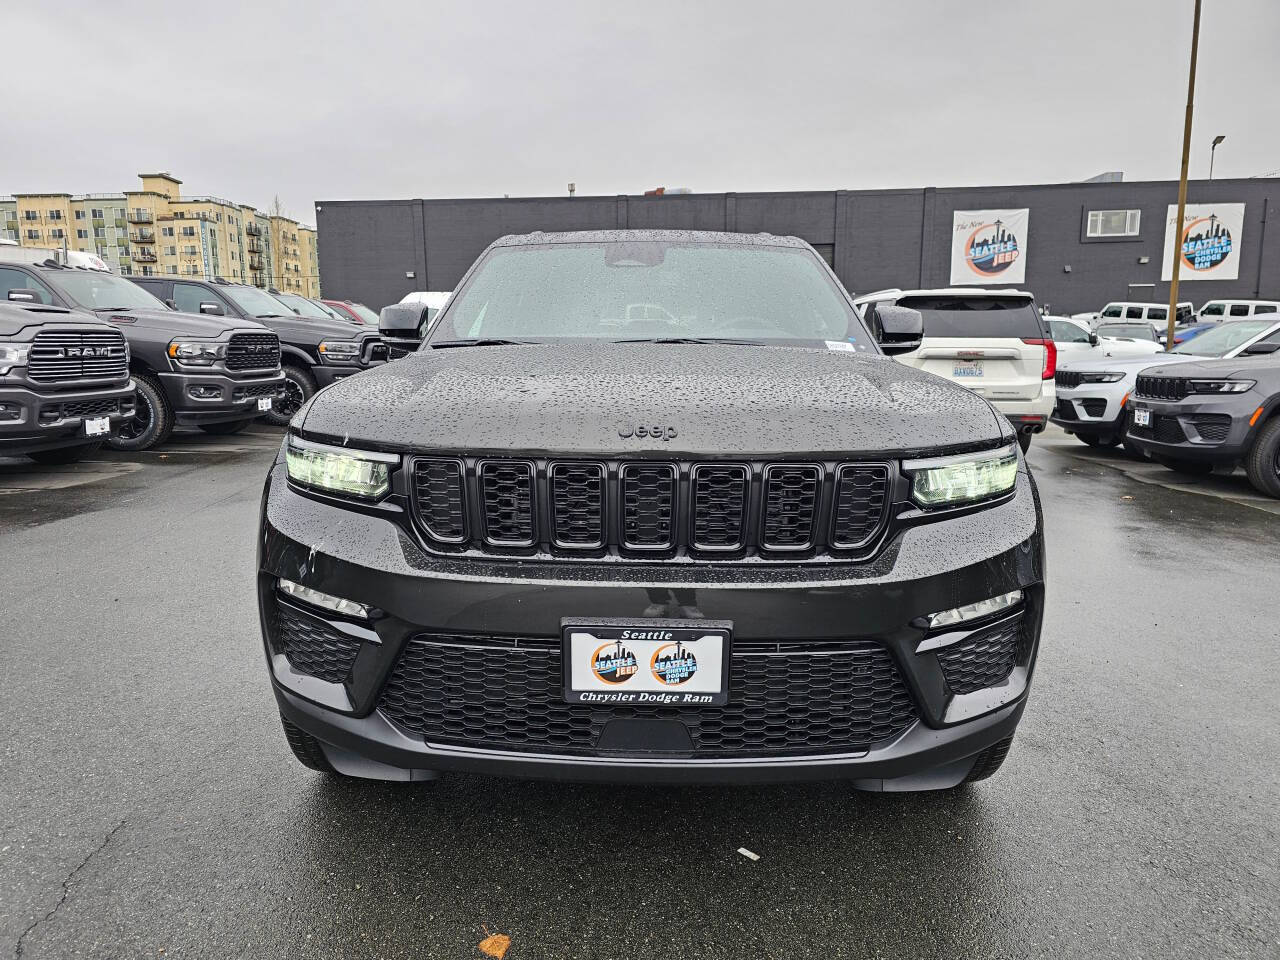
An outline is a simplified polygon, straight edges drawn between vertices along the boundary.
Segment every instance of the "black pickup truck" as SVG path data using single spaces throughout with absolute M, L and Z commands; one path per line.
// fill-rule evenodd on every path
M 301 315 L 291 306 L 262 289 L 217 278 L 213 280 L 167 277 L 137 277 L 134 282 L 179 310 L 264 324 L 279 336 L 281 343 L 281 361 L 285 378 L 284 398 L 267 414 L 268 421 L 285 426 L 306 401 L 318 390 L 340 379 L 387 361 L 386 347 L 376 332 L 363 330 L 351 324 L 334 320 L 315 307 L 315 315 Z
M 39 304 L 30 290 L 15 290 L 0 305 L 0 456 L 24 455 L 40 463 L 70 463 L 94 452 L 117 427 L 134 414 L 134 386 L 129 374 L 129 349 L 120 331 L 92 317 L 57 307 Z
M 282 395 L 279 337 L 256 322 L 176 312 L 138 286 L 108 272 L 63 266 L 48 260 L 42 264 L 0 262 L 0 300 L 15 290 L 26 290 L 39 303 L 88 312 L 120 329 L 130 348 L 130 371 L 138 389 L 134 415 L 114 430 L 108 442 L 112 448 L 132 451 L 148 449 L 164 441 L 175 425 L 196 426 L 212 434 L 236 433 L 272 407 Z

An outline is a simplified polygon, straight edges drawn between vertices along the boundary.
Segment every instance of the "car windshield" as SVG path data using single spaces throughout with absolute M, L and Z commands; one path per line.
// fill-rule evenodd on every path
M 1210 329 L 1172 348 L 1169 353 L 1216 357 L 1223 356 L 1238 347 L 1265 332 L 1275 325 L 1274 321 L 1257 321 L 1243 320 L 1216 324 Z
M 1088 333 L 1076 324 L 1062 320 L 1046 320 L 1052 337 L 1056 342 L 1088 342 L 1090 338 Z
M 97 271 L 64 270 L 55 272 L 51 271 L 42 275 L 71 301 L 87 309 L 143 309 L 166 310 L 165 304 L 138 285 L 114 275 Z
M 220 292 L 229 298 L 241 309 L 253 317 L 289 316 L 293 311 L 273 296 L 258 288 L 244 285 L 226 285 L 219 287 Z
M 360 303 L 348 303 L 347 307 L 358 316 L 367 324 L 378 325 L 378 315 L 365 305 Z
M 1156 342 L 1156 337 L 1152 327 L 1148 324 L 1133 324 L 1105 323 L 1099 325 L 1096 331 L 1100 337 L 1138 339 Z
M 629 240 L 497 247 L 489 251 L 434 328 L 429 344 L 499 338 L 523 341 L 688 339 L 727 340 L 799 345 L 839 341 L 844 349 L 876 350 L 848 301 L 811 251 L 804 248 L 733 243 Z
M 277 299 L 284 303 L 300 316 L 317 319 L 332 319 L 331 315 L 322 308 L 309 300 L 297 295 L 281 293 L 274 295 Z
M 923 329 L 925 337 L 948 338 L 1015 339 L 1042 339 L 1045 335 L 1040 317 L 1030 300 L 1025 297 L 967 296 L 947 295 L 918 295 L 899 298 L 897 305 L 919 311 L 923 318 Z

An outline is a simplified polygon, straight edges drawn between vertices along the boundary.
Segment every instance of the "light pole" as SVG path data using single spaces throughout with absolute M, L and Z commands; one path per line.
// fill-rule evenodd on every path
M 1225 135 L 1218 135 L 1213 139 L 1211 147 L 1211 159 L 1209 175 L 1209 179 L 1213 180 L 1214 155 L 1217 146 L 1225 140 Z

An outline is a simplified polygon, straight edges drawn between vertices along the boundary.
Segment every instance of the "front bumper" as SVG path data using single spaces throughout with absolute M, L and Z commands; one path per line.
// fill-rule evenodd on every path
M 258 416 L 257 400 L 268 397 L 274 401 L 283 398 L 284 375 L 278 371 L 269 375 L 238 378 L 216 373 L 167 372 L 158 374 L 178 424 L 191 425 L 232 421 Z
M 1245 456 L 1254 439 L 1254 429 L 1249 422 L 1257 409 L 1265 405 L 1266 397 L 1252 390 L 1244 394 L 1214 396 L 1210 395 L 1195 395 L 1176 402 L 1136 398 L 1130 401 L 1131 410 L 1145 409 L 1151 413 L 1151 424 L 1141 429 L 1131 422 L 1126 436 L 1149 456 L 1226 465 L 1236 463 Z
M 694 782 L 849 778 L 872 790 L 952 787 L 967 775 L 977 753 L 1010 735 L 1020 718 L 1033 670 L 1043 609 L 1044 562 L 1038 496 L 1024 464 L 1015 497 L 997 506 L 905 529 L 866 563 L 762 565 L 610 563 L 564 565 L 439 557 L 425 553 L 393 518 L 345 510 L 295 492 L 277 463 L 264 491 L 258 586 L 267 660 L 282 715 L 321 742 L 331 763 L 343 772 L 388 779 L 419 779 L 448 770 L 580 780 Z M 807 644 L 857 642 L 876 649 L 903 685 L 911 713 L 886 736 L 844 750 L 835 741 L 807 750 L 803 704 L 773 751 L 767 745 L 740 752 L 654 749 L 614 742 L 606 750 L 589 741 L 560 749 L 568 741 L 522 730 L 511 742 L 456 735 L 447 723 L 434 734 L 407 727 L 385 698 L 412 643 L 446 635 L 455 646 L 536 650 L 557 661 L 562 617 L 727 619 L 734 623 L 734 651 L 768 643 L 792 661 Z M 988 688 L 953 691 L 942 657 L 994 625 L 955 628 L 942 649 L 916 651 L 928 633 L 919 617 L 1018 589 L 1024 592 L 1014 666 Z M 352 643 L 352 659 L 326 681 L 289 662 L 281 612 L 295 605 L 277 594 L 278 577 L 373 607 L 369 621 L 352 620 L 312 608 L 303 611 L 313 635 Z M 524 701 L 555 701 L 558 724 L 568 710 L 612 710 L 595 706 L 565 708 L 556 683 L 520 683 Z M 671 707 L 652 709 L 654 718 L 697 726 L 698 718 Z M 462 700 L 435 705 L 461 721 L 469 706 Z M 515 701 L 514 671 L 485 681 L 486 690 L 505 682 Z M 827 681 L 815 670 L 814 700 Z M 730 700 L 744 695 L 730 680 Z
M 1122 433 L 1127 404 L 1124 393 L 1107 394 L 1095 387 L 1091 390 L 1078 388 L 1058 388 L 1055 408 L 1050 420 L 1071 434 L 1102 435 L 1113 435 Z
M 38 390 L 26 387 L 0 387 L 0 454 L 11 455 L 54 449 L 92 442 L 106 436 L 90 437 L 85 436 L 85 420 L 107 416 L 114 431 L 116 425 L 134 414 L 135 386 L 131 379 L 126 385 L 53 391 Z
M 311 371 L 319 389 L 333 383 L 372 368 L 382 365 L 383 361 L 375 361 L 348 365 L 323 363 L 312 367 Z

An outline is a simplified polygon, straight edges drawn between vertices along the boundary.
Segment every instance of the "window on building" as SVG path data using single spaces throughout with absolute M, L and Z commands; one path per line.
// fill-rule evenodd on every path
M 32 221 L 38 220 L 38 212 L 30 209 L 23 211 L 23 216 L 25 220 Z
M 101 226 L 95 226 L 93 229 L 94 236 L 97 238 L 105 238 L 106 234 L 106 228 Z
M 76 209 L 75 212 L 75 219 L 80 220 L 85 219 L 86 215 L 85 211 L 82 209 Z
M 163 236 L 171 237 L 174 236 L 174 228 L 171 226 L 165 226 L 161 228 L 161 232 Z
M 121 264 L 120 271 L 122 275 L 132 275 L 132 268 L 130 264 Z
M 178 274 L 178 267 L 175 265 L 169 265 L 165 267 L 168 274 L 174 275 Z
M 26 238 L 30 240 L 39 240 L 41 235 L 39 230 L 29 229 L 26 232 Z
M 1089 238 L 1135 236 L 1139 235 L 1140 210 L 1135 209 L 1127 210 L 1110 210 L 1090 211 L 1088 215 L 1087 235 Z
M 143 276 L 149 276 L 153 275 L 153 268 L 144 264 L 141 268 L 141 272 Z
M 183 226 L 181 230 L 181 235 L 189 237 L 195 236 L 196 231 L 194 226 Z
M 177 248 L 176 245 L 169 245 L 164 247 L 164 251 L 165 255 L 170 256 L 176 256 L 177 252 Z
M 101 208 L 95 208 L 91 210 L 91 214 L 93 219 L 105 219 L 104 214 L 104 210 Z
M 63 230 L 60 228 L 55 228 L 50 231 L 51 237 L 55 239 L 62 239 L 65 235 Z
M 48 213 L 49 219 L 54 220 L 62 220 L 62 210 L 49 210 Z

